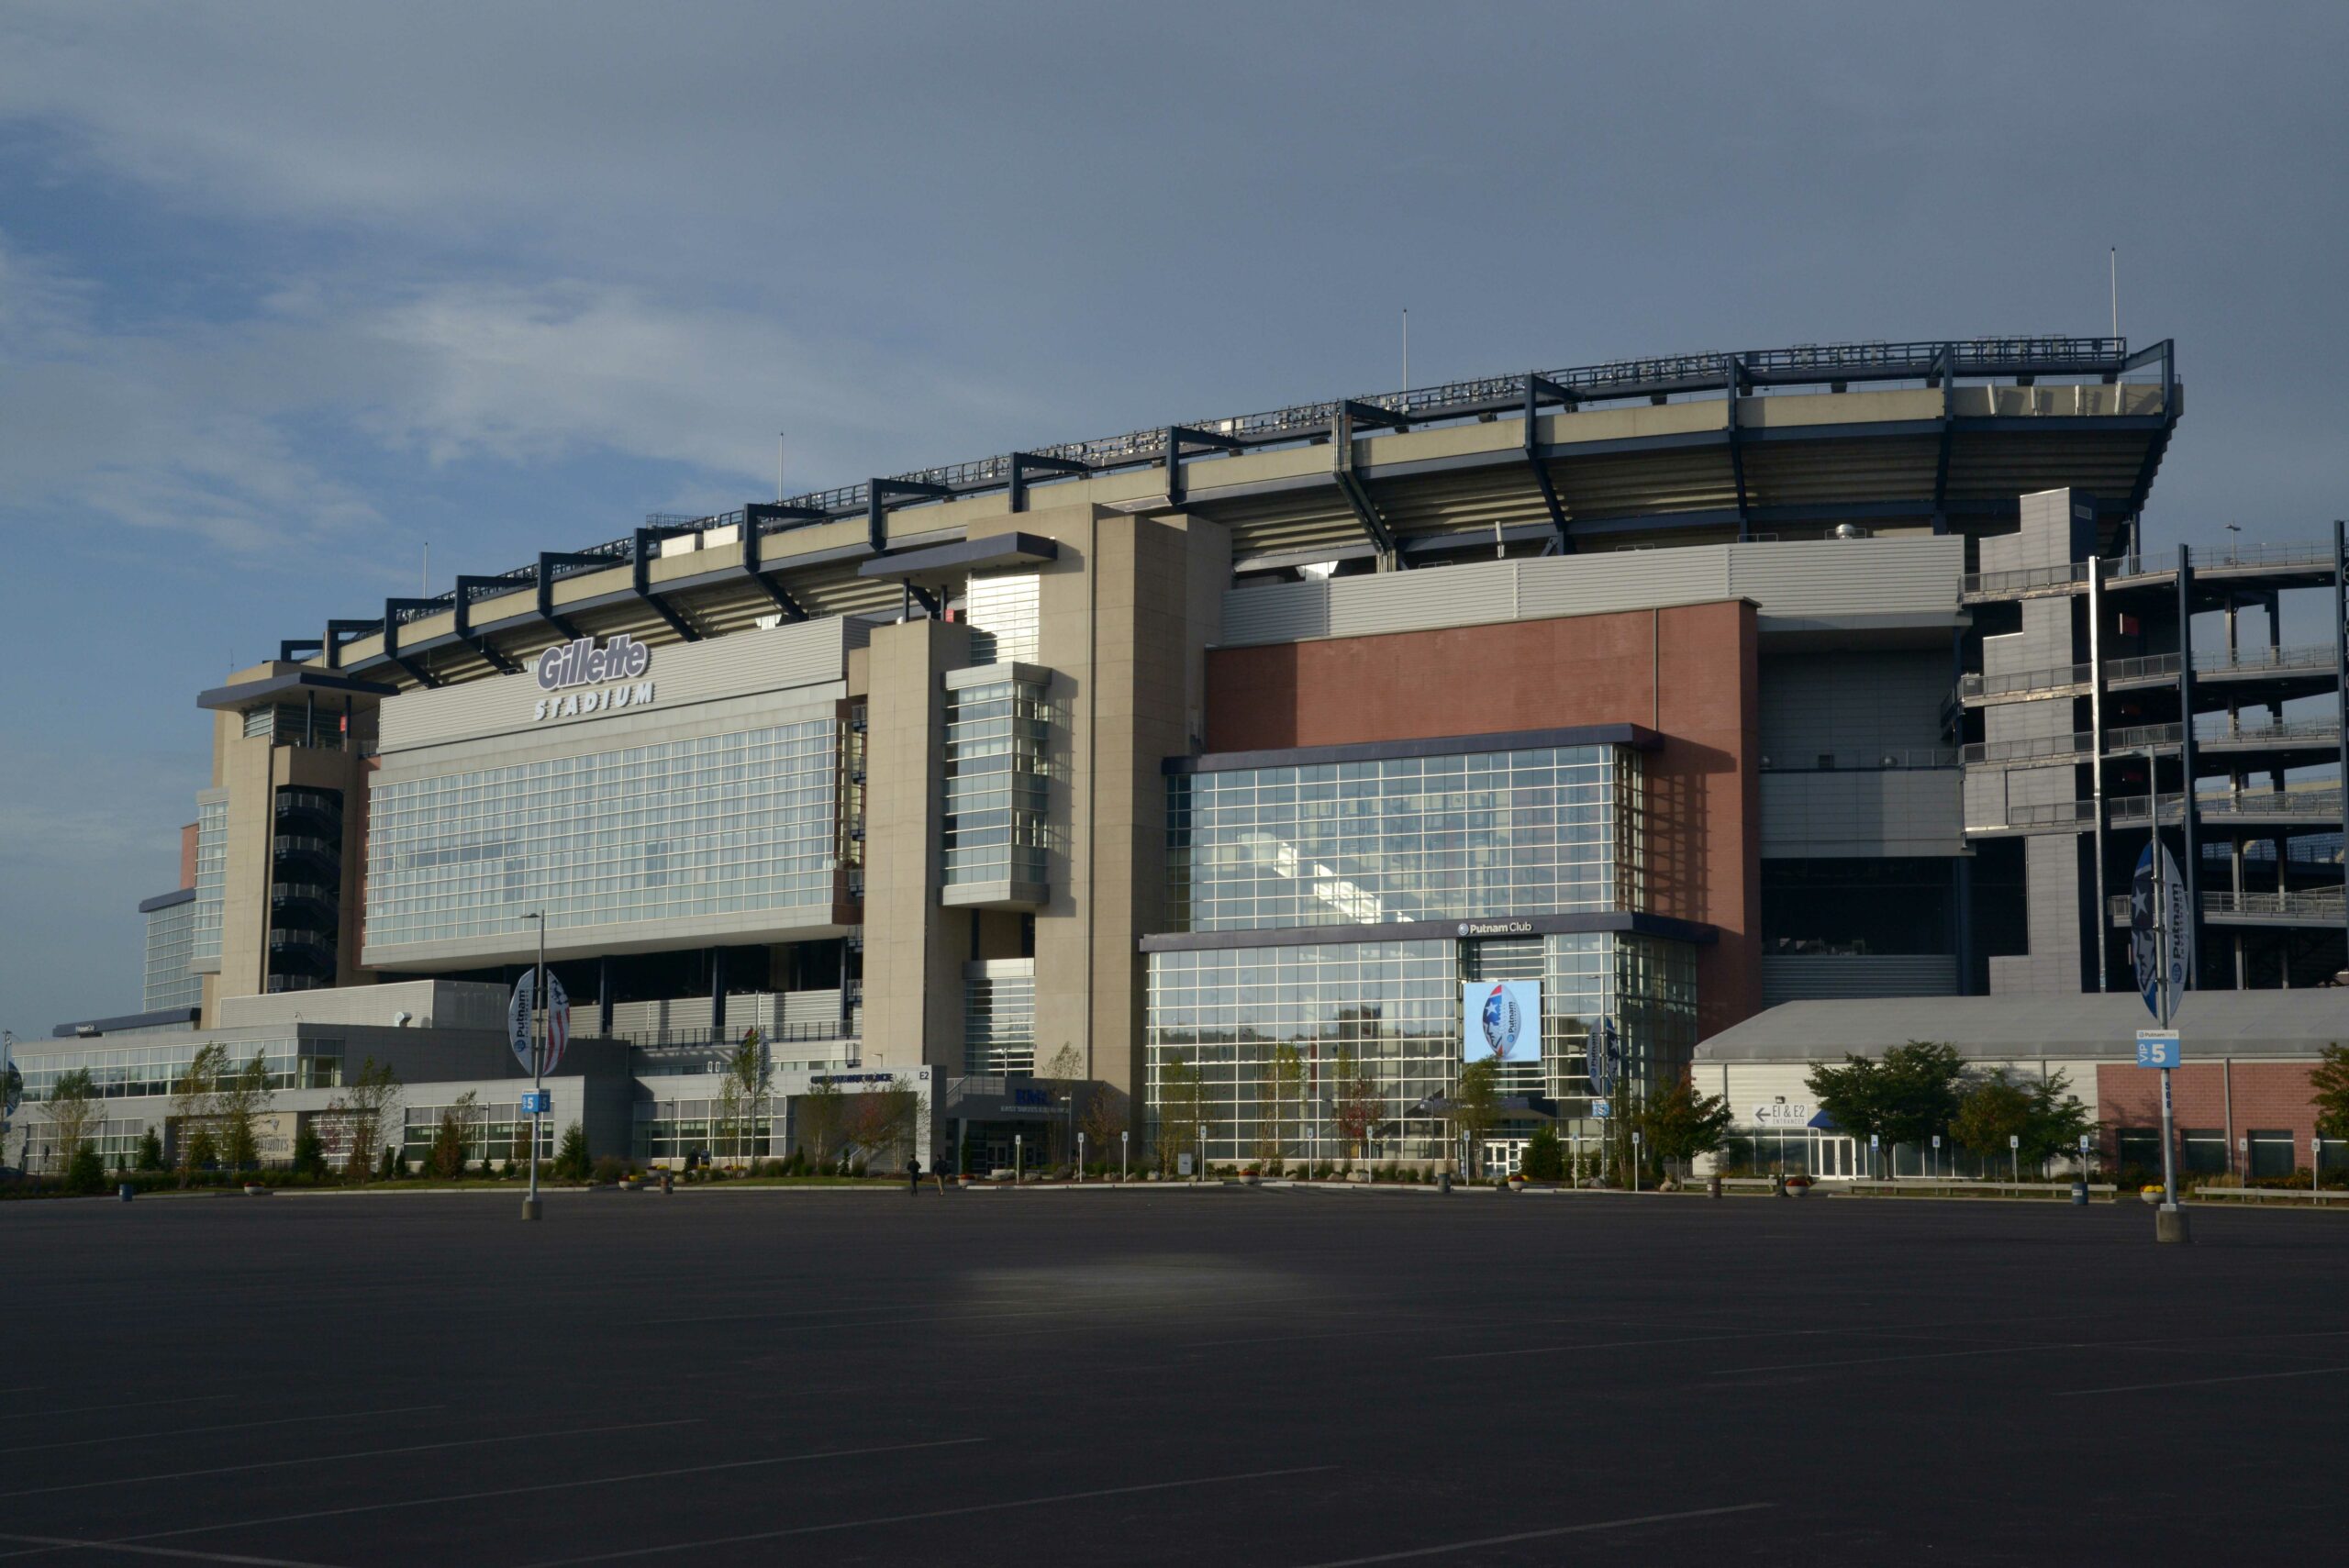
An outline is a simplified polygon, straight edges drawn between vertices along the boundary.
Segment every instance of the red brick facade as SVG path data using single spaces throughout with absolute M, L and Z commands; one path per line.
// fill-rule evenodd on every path
M 1760 1010 L 1758 719 L 1756 615 L 1751 603 L 1731 602 L 1210 651 L 1207 666 L 1208 751 L 1247 751 L 1467 735 L 1606 723 L 1637 723 L 1663 733 L 1664 745 L 1646 758 L 1649 911 L 1715 926 L 1720 940 L 1698 956 L 1699 1035 L 1707 1037 Z
M 2241 1138 L 2252 1131 L 2289 1130 L 2293 1137 L 2295 1167 L 2308 1167 L 2316 1115 L 2310 1100 L 2312 1063 L 2267 1062 L 2191 1062 L 2175 1071 L 2172 1088 L 2174 1126 L 2178 1129 L 2224 1129 L 2231 1170 L 2242 1172 Z M 2150 1069 L 2108 1065 L 2097 1071 L 2096 1114 L 2106 1131 L 2108 1155 L 2113 1151 L 2113 1131 L 2119 1128 L 2160 1129 L 2160 1073 Z

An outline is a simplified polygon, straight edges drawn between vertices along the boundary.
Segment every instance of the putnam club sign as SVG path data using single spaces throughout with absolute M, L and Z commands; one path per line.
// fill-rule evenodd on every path
M 616 634 L 600 649 L 588 638 L 544 650 L 532 666 L 537 684 L 547 695 L 538 700 L 533 717 L 537 722 L 578 717 L 653 702 L 655 684 L 642 678 L 651 664 L 651 649 L 624 634 Z

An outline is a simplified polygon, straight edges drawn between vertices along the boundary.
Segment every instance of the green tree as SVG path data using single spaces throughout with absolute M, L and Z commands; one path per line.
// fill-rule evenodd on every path
M 773 1085 L 772 1058 L 753 1028 L 727 1057 L 715 1112 L 713 1135 L 725 1148 L 731 1164 L 740 1165 L 768 1113 Z
M 2095 1136 L 2098 1125 L 2087 1106 L 2069 1092 L 2068 1078 L 2059 1071 L 2028 1083 L 2016 1083 L 2004 1069 L 1998 1069 L 1965 1087 L 1950 1129 L 1958 1145 L 1986 1161 L 1994 1162 L 2012 1151 L 2014 1163 L 2035 1168 L 2057 1153 L 2076 1154 L 2080 1135 Z
M 327 1164 L 323 1143 L 313 1126 L 306 1121 L 299 1129 L 293 1145 L 292 1168 L 296 1173 L 315 1178 L 323 1177 L 326 1173 Z
M 164 1168 L 163 1152 L 161 1140 L 155 1129 L 150 1126 L 146 1130 L 140 1141 L 134 1168 L 141 1172 L 161 1172 Z
M 551 1168 L 554 1178 L 564 1180 L 585 1180 L 591 1166 L 589 1146 L 581 1123 L 574 1121 L 564 1129 Z
M 69 1162 L 77 1160 L 85 1142 L 92 1145 L 95 1159 L 94 1137 L 104 1122 L 104 1104 L 92 1073 L 85 1066 L 61 1074 L 53 1082 L 44 1098 L 44 1105 L 59 1169 L 64 1170 Z
M 1840 1129 L 1859 1138 L 1876 1135 L 1887 1150 L 1903 1143 L 1920 1143 L 1954 1122 L 1964 1066 L 1960 1053 L 1946 1044 L 1911 1041 L 1887 1051 L 1879 1060 L 1848 1053 L 1842 1068 L 1822 1063 L 1809 1073 L 1808 1085 L 1822 1109 Z
M 1971 1085 L 1965 1093 L 1949 1129 L 1958 1146 L 1984 1161 L 2003 1160 L 2009 1152 L 2010 1137 L 2018 1138 L 2028 1129 L 2032 1108 L 2031 1095 L 2025 1089 L 2010 1081 L 2005 1071 L 1998 1071 Z
M 1349 1157 L 1367 1158 L 1367 1144 L 1377 1127 L 1386 1119 L 1386 1102 L 1377 1081 L 1362 1060 L 1344 1043 L 1337 1046 L 1332 1065 L 1332 1085 L 1335 1098 L 1334 1121 L 1344 1145 L 1354 1152 Z
M 478 1111 L 478 1093 L 469 1089 L 440 1112 L 430 1150 L 428 1167 L 430 1174 L 442 1179 L 454 1179 L 464 1175 Z
M 845 1123 L 844 1091 L 828 1075 L 819 1075 L 801 1101 L 799 1112 L 801 1136 L 807 1148 L 812 1168 L 820 1172 L 828 1168 Z
M 67 1191 L 77 1194 L 93 1194 L 103 1190 L 106 1181 L 106 1171 L 95 1140 L 84 1140 L 78 1144 L 66 1168 L 64 1183 Z
M 1685 1172 L 1698 1156 L 1715 1152 L 1722 1147 L 1733 1115 L 1725 1097 L 1701 1095 L 1695 1090 L 1692 1079 L 1685 1073 L 1652 1098 L 1639 1110 L 1638 1118 L 1647 1152 L 1659 1160 L 1680 1162 Z
M 1490 1058 L 1466 1063 L 1463 1068 L 1451 1100 L 1451 1116 L 1456 1131 L 1465 1139 L 1472 1165 L 1466 1174 L 1475 1175 L 1474 1164 L 1482 1150 L 1485 1140 L 1501 1118 L 1497 1067 Z
M 2333 1042 L 2323 1049 L 2319 1064 L 2310 1073 L 2311 1103 L 2316 1114 L 2315 1131 L 2328 1140 L 2349 1140 L 2349 1049 Z
M 1180 1155 L 1197 1152 L 1204 1109 L 1204 1084 L 1197 1071 L 1185 1057 L 1178 1054 L 1169 1056 L 1161 1067 L 1155 1152 L 1163 1174 L 1173 1175 L 1178 1172 Z
M 217 1118 L 221 1129 L 220 1140 L 223 1157 L 232 1172 L 240 1173 L 259 1166 L 258 1121 L 273 1101 L 265 1058 L 258 1052 L 242 1068 L 221 1077 L 216 1095 Z
M 1293 1041 L 1283 1041 L 1276 1045 L 1271 1056 L 1269 1084 L 1272 1129 L 1270 1162 L 1275 1165 L 1285 1164 L 1288 1144 L 1286 1128 L 1292 1119 L 1302 1119 L 1306 1071 L 1304 1057 Z
M 1530 1139 L 1520 1165 L 1524 1174 L 1531 1180 L 1551 1181 L 1563 1179 L 1565 1173 L 1565 1150 L 1554 1129 L 1546 1125 L 1537 1129 Z
M 392 1160 L 384 1141 L 384 1129 L 400 1097 L 400 1082 L 391 1066 L 368 1056 L 350 1085 L 328 1105 L 328 1114 L 342 1122 L 348 1140 L 344 1173 L 363 1183 L 372 1169 L 387 1179 L 392 1173 Z
M 173 1083 L 171 1092 L 171 1118 L 176 1129 L 174 1136 L 182 1186 L 187 1185 L 194 1173 L 217 1160 L 217 1144 L 206 1124 L 217 1115 L 216 1097 L 228 1061 L 227 1048 L 215 1041 L 199 1048 L 184 1072 Z

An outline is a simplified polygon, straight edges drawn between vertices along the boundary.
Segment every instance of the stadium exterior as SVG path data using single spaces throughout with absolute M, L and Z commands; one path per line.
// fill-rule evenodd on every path
M 1619 1110 L 1720 1034 L 1783 1003 L 1912 998 L 1910 1033 L 1930 1034 L 1938 998 L 2127 992 L 2127 927 L 2107 913 L 2157 814 L 2193 884 L 2199 985 L 2308 986 L 2343 966 L 2339 649 L 2281 646 L 2278 595 L 2341 590 L 2332 544 L 2149 553 L 2139 519 L 2183 407 L 2171 345 L 2036 337 L 1698 354 L 1314 404 L 1001 456 L 645 528 L 327 624 L 196 699 L 215 715 L 214 761 L 175 889 L 150 901 L 148 1007 L 19 1054 L 32 1091 L 126 1034 L 183 1052 L 277 1006 L 340 1042 L 304 1070 L 326 1084 L 362 1054 L 357 1029 L 477 1010 L 546 947 L 571 997 L 602 1148 L 672 1159 L 707 1134 L 713 1052 L 754 1029 L 794 1083 L 920 1086 L 926 1154 L 989 1168 L 1132 1117 L 1134 1165 L 1182 1140 L 1218 1162 L 1338 1154 L 1341 1111 L 1364 1105 L 1377 1159 L 1448 1158 L 1465 986 L 1534 982 L 1540 1019 L 1502 1069 L 1509 1118 L 1484 1159 L 1503 1161 L 1536 1124 L 1593 1136 L 1592 1041 L 1612 1042 Z M 513 1078 L 499 1040 L 473 1029 L 477 1063 L 446 1082 Z M 169 1121 L 132 1075 L 109 1122 Z M 801 1137 L 788 1093 L 764 1136 L 778 1151 Z

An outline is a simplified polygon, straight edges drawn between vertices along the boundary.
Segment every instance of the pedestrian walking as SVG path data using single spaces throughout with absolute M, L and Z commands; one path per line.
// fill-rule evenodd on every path
M 909 1195 L 918 1193 L 918 1182 L 921 1172 L 920 1162 L 918 1156 L 908 1156 L 907 1169 Z

